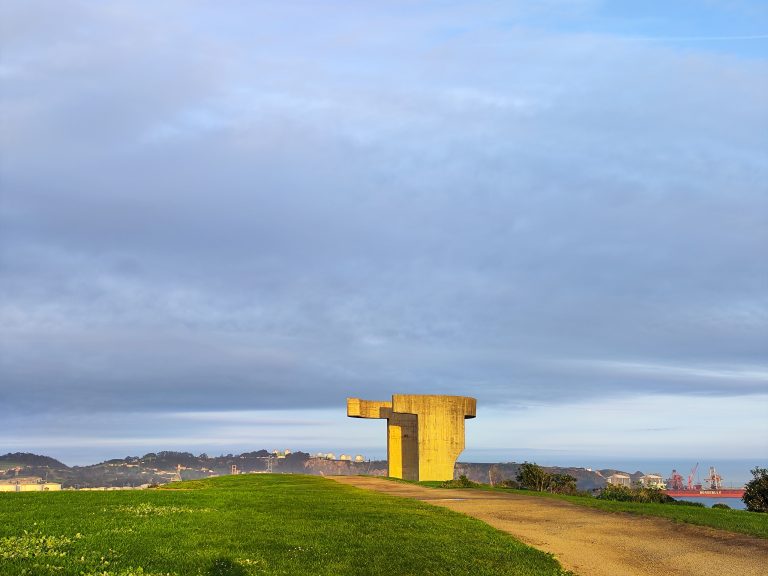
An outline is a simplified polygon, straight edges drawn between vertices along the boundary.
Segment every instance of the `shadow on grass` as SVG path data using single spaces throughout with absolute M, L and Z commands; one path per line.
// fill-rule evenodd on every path
M 247 576 L 247 573 L 244 568 L 231 560 L 227 558 L 218 558 L 214 560 L 206 573 L 207 576 Z

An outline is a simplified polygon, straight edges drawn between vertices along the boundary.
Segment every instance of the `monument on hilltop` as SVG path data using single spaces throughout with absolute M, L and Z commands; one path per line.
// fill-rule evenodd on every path
M 472 397 L 440 395 L 392 395 L 392 401 L 373 401 L 347 397 L 347 415 L 351 418 L 387 419 L 388 476 L 415 481 L 452 479 L 456 460 L 465 447 L 465 436 L 464 419 L 476 417 L 476 400 Z

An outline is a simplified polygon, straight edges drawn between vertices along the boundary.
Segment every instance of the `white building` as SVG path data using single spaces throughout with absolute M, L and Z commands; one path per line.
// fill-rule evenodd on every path
M 644 487 L 660 489 L 666 488 L 666 485 L 661 475 L 657 474 L 646 474 L 640 478 L 640 484 Z
M 620 473 L 615 473 L 610 476 L 606 478 L 607 483 L 613 485 L 631 487 L 631 479 L 629 475 L 624 473 Z
M 60 491 L 62 486 L 60 483 L 44 482 L 41 478 L 33 477 L 20 477 L 12 479 L 0 481 L 0 492 L 20 492 L 43 491 Z

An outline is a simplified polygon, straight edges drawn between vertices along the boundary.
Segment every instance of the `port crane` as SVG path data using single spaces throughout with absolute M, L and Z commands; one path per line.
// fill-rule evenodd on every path
M 671 478 L 667 480 L 669 489 L 674 490 L 681 490 L 684 488 L 683 483 L 683 479 L 682 475 L 673 469 L 672 473 Z
M 687 482 L 687 489 L 690 490 L 694 489 L 693 480 L 699 465 L 698 461 L 695 466 L 692 468 L 691 472 L 688 477 Z
M 667 489 L 663 491 L 666 495 L 674 497 L 688 497 L 693 496 L 700 497 L 723 498 L 743 498 L 746 489 L 742 487 L 736 488 L 723 488 L 723 479 L 714 466 L 709 466 L 709 473 L 708 477 L 704 479 L 704 486 L 700 479 L 696 480 L 696 474 L 699 466 L 698 462 L 691 470 L 687 478 L 687 485 L 684 477 L 680 473 L 673 469 L 671 477 L 667 479 Z
M 705 481 L 709 483 L 709 490 L 718 490 L 722 489 L 722 478 L 717 472 L 714 466 L 709 466 L 709 474 Z

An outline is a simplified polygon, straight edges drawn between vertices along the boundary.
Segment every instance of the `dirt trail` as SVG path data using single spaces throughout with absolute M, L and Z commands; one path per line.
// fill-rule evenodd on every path
M 608 513 L 575 505 L 559 500 L 475 490 L 438 490 L 371 477 L 332 477 L 332 479 L 344 484 L 423 501 L 475 517 L 539 549 L 553 554 L 565 568 L 583 576 L 691 576 L 768 576 L 768 540 L 685 524 L 679 524 L 660 518 Z

